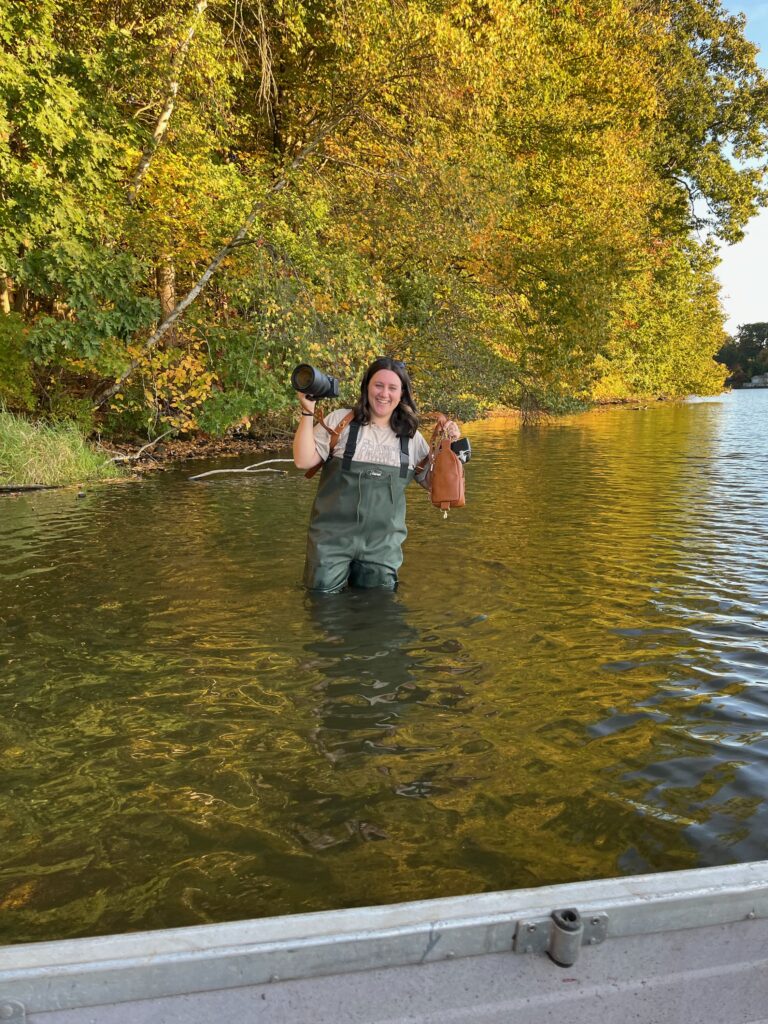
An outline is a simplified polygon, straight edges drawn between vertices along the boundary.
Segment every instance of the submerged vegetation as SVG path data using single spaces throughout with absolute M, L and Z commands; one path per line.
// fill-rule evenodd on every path
M 726 374 L 712 358 L 725 341 L 715 278 L 715 242 L 738 240 L 749 217 L 763 204 L 768 91 L 740 17 L 727 15 L 716 0 L 517 2 L 506 0 L 351 0 L 171 0 L 160 6 L 137 0 L 2 0 L 0 34 L 0 399 L 11 409 L 99 427 L 106 434 L 249 430 L 289 408 L 288 372 L 298 360 L 314 361 L 352 387 L 364 362 L 383 351 L 408 360 L 422 404 L 466 417 L 501 404 L 557 410 L 596 400 L 717 391 Z
M 53 486 L 118 478 L 120 472 L 108 458 L 97 453 L 86 442 L 81 432 L 74 423 L 36 423 L 0 409 L 0 487 Z

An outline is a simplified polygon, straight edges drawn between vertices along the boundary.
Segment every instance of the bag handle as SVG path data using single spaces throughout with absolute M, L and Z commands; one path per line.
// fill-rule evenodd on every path
M 448 422 L 448 418 L 445 414 L 439 413 L 435 426 L 430 443 L 430 452 L 428 457 L 430 461 L 430 465 L 434 467 L 434 462 L 442 444 L 448 437 L 445 427 Z
M 429 445 L 430 451 L 420 461 L 415 468 L 415 473 L 420 473 L 425 467 L 429 463 L 431 471 L 434 464 L 434 460 L 441 443 L 446 438 L 445 427 L 449 417 L 439 412 Z

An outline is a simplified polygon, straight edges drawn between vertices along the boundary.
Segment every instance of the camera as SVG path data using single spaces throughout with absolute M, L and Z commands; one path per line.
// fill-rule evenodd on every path
M 457 455 L 461 462 L 466 464 L 471 459 L 471 445 L 469 439 L 465 437 L 452 442 L 451 447 L 452 451 Z
M 304 394 L 311 400 L 339 397 L 339 382 L 337 378 L 327 375 L 308 364 L 300 364 L 292 371 L 291 382 L 294 389 Z

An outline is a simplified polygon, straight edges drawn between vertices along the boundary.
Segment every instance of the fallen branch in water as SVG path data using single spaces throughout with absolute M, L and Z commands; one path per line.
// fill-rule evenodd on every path
M 242 468 L 234 469 L 222 469 L 210 471 L 190 477 L 189 481 L 199 480 L 213 475 L 231 473 L 239 473 L 252 474 L 258 472 L 286 472 L 281 470 L 274 470 L 258 468 L 259 467 L 267 466 L 273 463 L 289 463 L 293 464 L 293 459 L 271 459 Z
M 4 485 L 0 486 L 0 493 L 7 494 L 35 491 L 50 489 L 56 489 L 61 485 Z
M 120 462 L 125 461 L 138 460 L 147 449 L 152 447 L 164 438 L 174 432 L 174 427 L 140 448 L 138 452 L 128 455 L 115 455 L 108 461 L 113 462 Z M 103 449 L 105 452 L 109 449 Z

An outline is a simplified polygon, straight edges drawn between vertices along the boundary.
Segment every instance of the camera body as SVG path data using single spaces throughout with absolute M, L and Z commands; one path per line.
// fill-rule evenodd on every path
M 471 457 L 471 445 L 469 439 L 465 437 L 463 437 L 451 443 L 451 450 L 455 453 L 462 463 L 467 463 Z
M 307 398 L 314 401 L 325 398 L 334 398 L 339 396 L 339 382 L 337 378 L 327 375 L 308 364 L 300 364 L 292 371 L 291 380 L 292 385 L 296 391 L 305 394 Z

